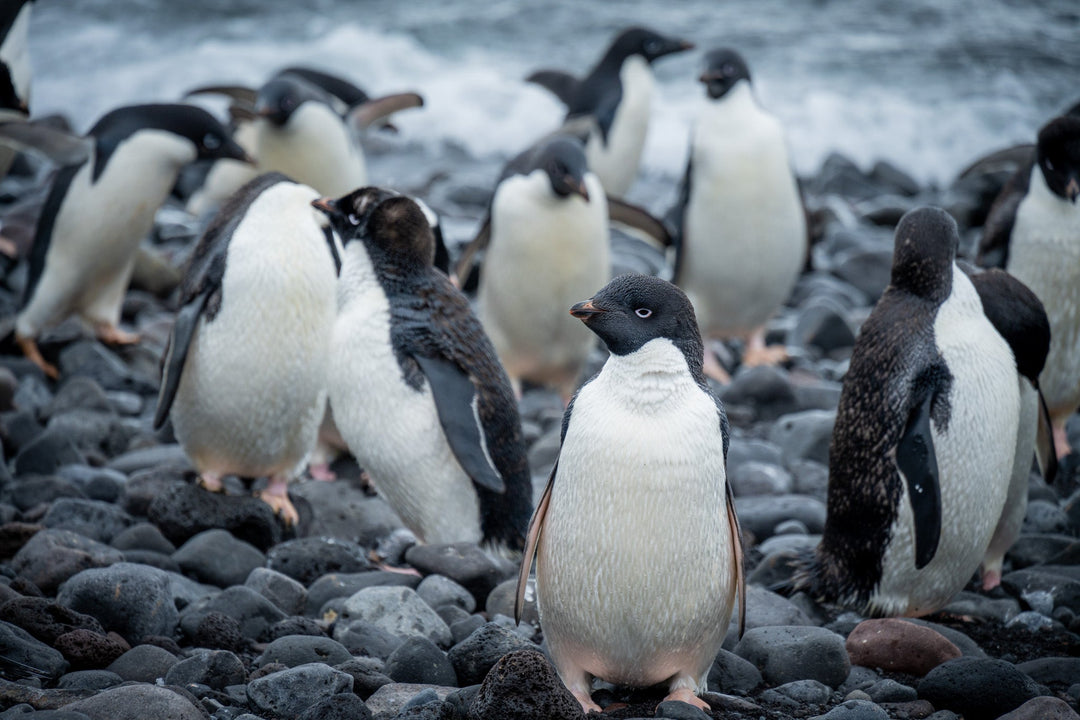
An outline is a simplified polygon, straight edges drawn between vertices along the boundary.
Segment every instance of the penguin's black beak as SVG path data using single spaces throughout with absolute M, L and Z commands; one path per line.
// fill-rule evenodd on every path
M 564 176 L 564 181 L 567 187 L 570 188 L 570 191 L 581 196 L 586 202 L 589 202 L 590 197 L 585 184 L 584 179 L 577 179 L 570 175 Z
M 592 300 L 576 303 L 570 309 L 570 314 L 576 318 L 586 322 L 597 315 L 607 311 L 594 305 Z
M 1069 181 L 1065 187 L 1066 197 L 1075 205 L 1079 196 L 1080 198 L 1080 180 L 1075 176 L 1069 178 Z
M 310 204 L 315 208 L 329 215 L 336 214 L 337 212 L 337 208 L 335 199 L 327 197 L 314 200 Z

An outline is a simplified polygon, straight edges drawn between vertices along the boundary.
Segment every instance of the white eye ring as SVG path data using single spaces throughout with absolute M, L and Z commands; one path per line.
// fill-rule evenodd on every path
M 221 144 L 219 138 L 212 134 L 206 134 L 203 140 L 203 145 L 208 149 L 213 150 L 218 148 Z
M 355 213 L 348 213 L 347 219 L 350 224 L 355 226 L 359 225 L 360 219 Z
M 649 318 L 653 312 L 651 309 L 645 308 L 639 308 L 635 310 L 635 314 L 639 317 L 645 319 Z
M 1048 157 L 1045 161 L 1046 168 L 1051 171 L 1055 171 L 1055 166 L 1049 158 Z

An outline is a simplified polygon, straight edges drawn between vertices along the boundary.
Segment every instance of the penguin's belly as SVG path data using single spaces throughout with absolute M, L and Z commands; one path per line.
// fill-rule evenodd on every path
M 1080 406 L 1080 211 L 1073 209 L 1056 212 L 1055 223 L 1043 216 L 1038 222 L 1026 212 L 1023 204 L 1018 213 L 1011 240 L 1008 271 L 1028 286 L 1044 304 L 1051 330 L 1051 343 L 1045 366 L 1040 376 L 1040 386 L 1052 415 L 1056 418 L 1065 418 Z
M 203 184 L 190 198 L 185 209 L 193 215 L 200 216 L 219 207 L 233 194 L 257 175 L 256 169 L 248 163 L 230 159 L 218 159 L 207 174 Z
M 871 609 L 880 614 L 918 616 L 938 610 L 965 585 L 980 564 L 1003 509 L 1013 469 L 1015 455 L 1020 404 L 1017 376 L 1011 350 L 981 313 L 981 305 L 969 280 L 955 270 L 953 295 L 940 307 L 933 331 L 939 351 L 952 375 L 952 386 L 948 396 L 950 415 L 946 428 L 930 423 L 938 469 L 941 499 L 941 529 L 938 547 L 930 563 L 918 570 L 914 564 L 914 523 L 906 481 L 899 502 L 898 513 L 883 557 L 881 582 L 870 598 Z M 970 292 L 975 305 L 960 311 L 955 297 Z
M 1005 503 L 986 552 L 983 564 L 985 568 L 1000 570 L 1003 557 L 1018 537 L 1025 517 L 1028 503 L 1028 489 L 1039 419 L 1039 404 L 1038 393 L 1027 379 L 1021 377 L 1019 381 L 1020 403 L 1020 413 L 1014 462 Z
M 308 185 L 324 196 L 339 197 L 367 184 L 367 179 L 365 162 L 362 153 L 350 137 L 341 121 L 328 107 L 308 102 L 296 111 L 285 128 L 277 128 L 261 121 L 257 130 L 258 163 L 260 172 L 278 171 L 301 183 Z
M 559 207 L 547 210 L 539 217 L 524 206 L 500 207 L 495 221 L 498 235 L 493 237 L 479 288 L 479 316 L 502 362 L 511 376 L 543 383 L 572 384 L 579 374 L 595 341 L 595 336 L 580 322 L 568 315 L 570 306 L 591 296 L 609 280 L 610 270 L 606 211 L 598 207 L 598 200 L 587 203 L 573 199 L 558 202 Z
M 623 197 L 636 179 L 647 134 L 653 81 L 651 69 L 643 59 L 633 55 L 625 61 L 620 73 L 622 96 L 605 139 L 601 134 L 598 127 L 591 133 L 586 146 L 586 156 L 590 170 L 597 175 L 608 194 L 617 197 Z
M 609 392 L 598 377 L 579 393 L 563 449 L 537 556 L 537 586 L 541 623 L 557 666 L 568 662 L 607 681 L 638 686 L 652 685 L 682 672 L 701 683 L 726 634 L 734 597 L 733 568 L 725 500 L 722 443 L 715 406 L 702 393 L 699 400 L 661 404 L 648 416 L 604 401 Z
M 685 237 L 677 282 L 692 300 L 703 334 L 709 337 L 745 336 L 764 324 L 789 297 L 803 264 L 806 250 L 805 218 L 794 182 L 784 158 L 770 158 L 751 153 L 727 153 L 714 163 L 699 161 L 697 152 L 684 227 Z
M 336 321 L 331 356 L 330 399 L 338 428 L 361 467 L 367 470 L 377 490 L 421 541 L 431 543 L 480 542 L 479 503 L 470 479 L 461 468 L 445 438 L 427 381 L 418 391 L 407 384 L 390 345 L 389 307 L 382 292 L 375 291 L 355 296 Z
M 334 270 L 328 258 L 315 256 L 306 262 L 298 248 L 273 247 L 269 242 L 254 251 L 258 257 L 237 258 L 238 244 L 235 235 L 223 280 L 221 309 L 213 320 L 202 319 L 192 342 L 171 413 L 178 438 L 198 470 L 255 477 L 296 471 L 313 447 L 326 400 L 327 355 L 335 309 Z M 312 250 L 326 252 L 316 245 Z

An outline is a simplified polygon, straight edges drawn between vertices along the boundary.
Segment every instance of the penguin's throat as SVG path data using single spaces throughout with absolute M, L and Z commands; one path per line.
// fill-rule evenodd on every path
M 611 388 L 611 392 L 629 404 L 639 407 L 661 405 L 697 388 L 682 351 L 666 338 L 661 338 L 650 341 L 637 350 L 626 355 L 611 355 L 604 366 L 598 379 Z

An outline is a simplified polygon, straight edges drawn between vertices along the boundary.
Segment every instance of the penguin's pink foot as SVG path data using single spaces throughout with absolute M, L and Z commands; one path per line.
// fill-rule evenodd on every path
M 706 348 L 704 355 L 703 371 L 705 376 L 718 382 L 721 384 L 726 385 L 731 382 L 731 376 L 720 363 L 715 354 Z
M 711 711 L 710 706 L 696 695 L 690 688 L 683 687 L 674 690 L 664 698 L 664 701 L 677 701 L 686 703 L 694 706 L 704 711 Z
M 592 701 L 591 697 L 587 691 L 577 689 L 579 690 L 571 690 L 572 694 L 581 706 L 584 713 L 587 714 L 591 712 L 602 713 L 602 710 L 599 705 Z
M 42 370 L 46 376 L 53 380 L 57 380 L 59 376 L 58 369 L 53 365 L 44 359 L 34 339 L 29 337 L 23 337 L 16 334 L 16 342 L 18 346 L 22 351 L 25 357 Z
M 789 354 L 786 348 L 782 345 L 767 346 L 765 342 L 765 328 L 761 327 L 754 331 L 749 338 L 743 354 L 742 364 L 751 367 L 766 365 L 777 365 L 789 359 Z
M 1053 437 L 1055 449 L 1059 461 L 1072 451 L 1069 444 L 1067 434 L 1064 425 L 1059 425 L 1055 423 L 1053 427 Z
M 223 486 L 220 475 L 216 473 L 204 473 L 199 475 L 197 481 L 197 485 L 211 492 L 218 493 L 223 492 Z
M 330 468 L 329 463 L 322 462 L 309 465 L 308 471 L 311 478 L 318 481 L 333 481 L 337 479 L 336 475 Z
M 129 345 L 138 343 L 140 338 L 138 334 L 134 333 L 130 333 L 110 324 L 100 323 L 95 326 L 95 331 L 98 338 L 104 343 L 116 345 Z
M 1001 581 L 1001 573 L 1000 568 L 996 570 L 987 570 L 982 573 L 982 589 L 987 592 L 992 590 L 1000 585 Z
M 272 508 L 276 514 L 280 516 L 287 528 L 299 523 L 299 515 L 288 496 L 287 487 L 287 479 L 282 476 L 272 476 L 267 487 L 257 493 L 258 497 Z

